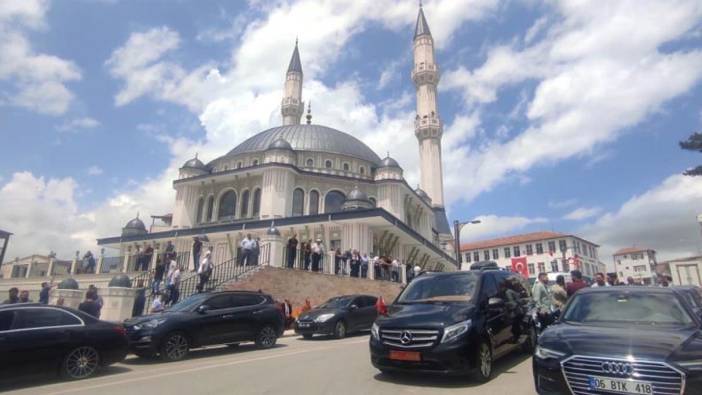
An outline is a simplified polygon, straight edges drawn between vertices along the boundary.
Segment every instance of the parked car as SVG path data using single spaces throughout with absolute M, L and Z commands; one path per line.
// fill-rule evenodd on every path
M 194 294 L 161 313 L 138 317 L 124 322 L 130 342 L 130 350 L 139 357 L 152 357 L 159 355 L 163 361 L 176 361 L 185 358 L 191 349 L 207 345 L 224 344 L 235 346 L 242 342 L 253 341 L 260 348 L 272 348 L 284 329 L 284 321 L 282 312 L 271 296 L 259 292 L 237 291 Z
M 702 322 L 679 293 L 670 288 L 638 287 L 601 287 L 580 290 L 569 302 L 558 321 L 541 334 L 533 359 L 533 372 L 536 389 L 539 394 L 607 394 L 611 393 L 648 395 L 653 394 L 702 394 Z
M 347 295 L 332 298 L 308 312 L 301 315 L 295 323 L 295 332 L 302 335 L 307 340 L 315 334 L 332 335 L 338 339 L 343 338 L 351 332 L 366 331 L 370 329 L 377 316 L 376 303 L 378 298 L 368 295 Z
M 35 373 L 44 371 L 57 372 L 63 377 L 69 379 L 83 379 L 94 375 L 100 368 L 123 360 L 128 352 L 128 344 L 124 328 L 120 325 L 99 320 L 82 312 L 70 308 L 33 304 L 20 304 L 0 305 L 0 372 L 0 377 L 7 378 L 30 371 Z
M 425 273 L 414 279 L 398 296 L 388 310 L 388 314 L 378 318 L 372 328 L 370 341 L 371 363 L 382 372 L 400 371 L 451 374 L 472 374 L 480 381 L 488 381 L 493 373 L 493 361 L 516 349 L 531 351 L 535 343 L 536 333 L 531 317 L 532 303 L 526 279 L 517 274 L 499 270 L 493 263 L 473 266 L 473 270 L 447 273 Z
M 693 308 L 695 312 L 698 316 L 702 317 L 702 290 L 700 287 L 689 285 L 691 286 L 675 286 L 670 288 L 674 291 L 680 294 Z

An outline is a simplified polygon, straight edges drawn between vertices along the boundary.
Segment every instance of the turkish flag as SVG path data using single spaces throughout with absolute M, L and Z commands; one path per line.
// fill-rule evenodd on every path
M 526 278 L 528 278 L 529 274 L 527 266 L 527 258 L 525 257 L 522 257 L 518 258 L 513 258 L 511 259 L 512 269 L 513 272 L 519 273 Z

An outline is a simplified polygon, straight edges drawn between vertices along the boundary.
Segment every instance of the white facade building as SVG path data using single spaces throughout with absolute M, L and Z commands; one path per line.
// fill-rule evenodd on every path
M 656 259 L 656 250 L 645 248 L 630 247 L 621 249 L 613 254 L 614 267 L 620 281 L 625 282 L 631 276 L 636 282 L 647 285 L 655 284 L 656 280 L 655 270 L 657 262 Z
M 376 152 L 351 135 L 327 126 L 314 124 L 308 107 L 305 124 L 300 122 L 304 112 L 303 71 L 297 41 L 285 77 L 281 105 L 282 125 L 265 130 L 244 141 L 224 155 L 205 163 L 196 156 L 181 167 L 178 179 L 173 182 L 176 193 L 171 222 L 168 227 L 149 232 L 138 217 L 129 222 L 120 236 L 97 240 L 102 246 L 119 250 L 123 256 L 134 255 L 137 249 L 152 246 L 158 251 L 168 241 L 173 242 L 179 252 L 191 249 L 193 236 L 206 234 L 214 248 L 215 261 L 223 261 L 232 257 L 239 242 L 247 234 L 265 239 L 277 232 L 283 240 L 297 233 L 299 241 L 322 239 L 327 249 L 357 249 L 362 253 L 392 256 L 409 265 L 416 265 L 435 270 L 453 270 L 454 266 L 451 230 L 444 210 L 441 146 L 442 126 L 438 113 L 436 86 L 440 77 L 434 55 L 434 44 L 424 13 L 420 7 L 414 37 L 414 66 L 410 74 L 417 91 L 417 111 L 415 129 L 420 155 L 421 188 L 412 188 L 405 180 L 401 166 L 389 156 L 381 159 Z
M 669 268 L 673 285 L 687 285 L 702 286 L 702 256 L 694 256 L 691 257 L 676 259 L 664 262 L 663 264 Z
M 534 279 L 539 273 L 566 272 L 578 269 L 585 276 L 591 278 L 598 272 L 605 272 L 605 265 L 599 261 L 598 252 L 599 246 L 578 236 L 547 231 L 544 231 L 461 244 L 462 270 L 468 270 L 472 263 L 483 261 L 495 261 L 500 267 L 512 270 L 517 270 L 520 264 L 525 267 L 529 277 Z

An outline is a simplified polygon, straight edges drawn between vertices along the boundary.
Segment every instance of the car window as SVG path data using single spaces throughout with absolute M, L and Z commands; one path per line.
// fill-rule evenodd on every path
M 567 322 L 575 322 L 584 324 L 591 323 L 615 323 L 631 325 L 690 325 L 693 321 L 681 304 L 678 298 L 671 294 L 636 293 L 616 292 L 604 292 L 600 293 L 594 293 L 576 294 L 568 306 L 563 318 Z
M 234 307 L 231 295 L 218 295 L 207 300 L 204 304 L 208 306 L 212 310 L 222 309 Z
M 377 302 L 377 298 L 375 297 L 369 296 L 364 297 L 366 304 L 365 306 L 368 307 L 375 306 L 375 305 Z
M 484 275 L 482 285 L 481 295 L 483 299 L 488 299 L 492 297 L 497 297 L 498 293 L 497 283 L 492 275 Z
M 2 331 L 11 330 L 15 315 L 15 311 L 13 310 L 9 310 L 11 311 L 1 311 L 0 314 L 0 331 Z
M 233 295 L 233 303 L 235 307 L 240 307 L 257 305 L 262 303 L 266 299 L 260 295 Z
M 409 284 L 402 292 L 394 303 L 467 303 L 471 301 L 476 290 L 478 282 L 480 277 L 475 272 L 462 272 L 460 273 L 445 275 L 434 275 L 420 276 L 414 279 Z
M 80 325 L 83 323 L 74 316 L 58 309 L 44 308 L 28 308 L 26 309 L 18 309 L 17 314 L 12 329 L 28 329 L 70 325 Z

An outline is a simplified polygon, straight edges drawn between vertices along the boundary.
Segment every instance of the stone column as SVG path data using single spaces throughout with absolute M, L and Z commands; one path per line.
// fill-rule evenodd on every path
M 324 272 L 325 273 L 329 274 L 334 275 L 335 263 L 335 251 L 330 249 L 331 250 L 327 251 L 327 255 L 324 262 L 325 263 Z
M 132 288 L 120 287 L 107 287 L 101 294 L 104 303 L 101 312 L 100 319 L 106 321 L 121 322 L 131 317 L 137 290 Z
M 400 271 L 399 276 L 400 274 L 400 280 L 402 284 L 407 284 L 407 265 L 404 263 L 400 263 L 399 269 Z
M 52 255 L 50 255 L 49 258 L 47 273 L 47 277 L 51 277 L 53 273 L 55 257 Z
M 268 245 L 268 256 L 259 255 L 259 263 L 276 267 L 283 267 L 284 250 L 284 243 L 279 231 L 274 227 L 270 227 L 267 231 L 261 238 L 262 244 Z
M 369 262 L 367 278 L 371 280 L 374 280 L 375 278 L 375 266 L 373 260 L 374 256 L 370 256 L 369 254 Z
M 98 259 L 96 269 L 95 267 L 95 272 L 96 274 L 100 274 L 101 272 L 104 260 L 104 255 L 105 249 L 103 248 L 101 248 L 100 255 Z
M 59 298 L 61 297 L 64 299 L 63 306 L 72 308 L 77 309 L 79 305 L 83 299 L 84 292 L 80 290 L 66 289 L 59 289 L 55 288 L 50 291 L 50 299 L 49 304 L 56 305 Z
M 72 262 L 70 270 L 70 274 L 73 275 L 77 274 L 76 273 L 77 265 L 79 257 L 79 251 L 76 251 L 75 257 Z
M 30 259 L 27 265 L 27 271 L 25 275 L 25 278 L 29 278 L 31 275 L 31 273 L 33 265 L 33 261 Z
M 129 267 L 129 263 L 131 254 L 132 247 L 130 246 L 128 246 L 124 256 L 123 258 L 123 262 L 122 273 L 124 273 L 128 272 Z

